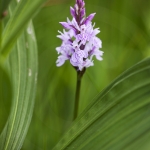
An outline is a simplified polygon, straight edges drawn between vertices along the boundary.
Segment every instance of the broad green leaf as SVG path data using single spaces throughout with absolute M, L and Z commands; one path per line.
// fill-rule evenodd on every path
M 37 50 L 36 41 L 32 24 L 32 22 L 31 21 L 28 25 L 26 30 L 17 41 L 17 43 L 9 57 L 8 65 L 8 69 L 11 77 L 13 93 L 12 101 L 11 110 L 7 124 L 1 134 L 0 139 L 0 149 L 7 150 L 19 150 L 21 147 L 23 143 L 25 137 L 27 133 L 28 129 L 31 119 L 33 111 L 34 102 L 36 86 L 37 74 Z
M 27 23 L 37 12 L 41 7 L 41 5 L 46 1 L 44 0 L 32 0 L 34 1 L 28 0 L 17 0 L 15 1 L 19 3 L 16 8 L 14 8 L 12 15 L 9 20 L 4 30 L 2 37 L 2 48 L 1 53 L 6 57 L 14 44 L 18 37 L 21 33 L 27 24 Z
M 70 149 L 85 150 L 92 150 L 90 149 L 99 150 L 146 150 L 150 150 L 150 141 L 149 143 L 150 135 L 150 57 L 132 67 L 125 72 L 121 75 L 99 94 L 95 99 L 85 110 L 74 123 L 68 132 L 64 136 L 56 146 L 54 150 Z
M 4 126 L 6 123 L 9 115 L 11 102 L 12 95 L 11 86 L 10 80 L 8 76 L 8 75 L 4 69 L 5 68 L 0 65 L 0 134 L 2 130 L 3 130 Z

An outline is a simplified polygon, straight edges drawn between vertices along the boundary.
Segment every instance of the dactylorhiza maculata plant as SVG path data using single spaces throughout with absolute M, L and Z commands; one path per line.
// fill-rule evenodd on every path
M 73 18 L 71 22 L 67 17 L 67 22 L 60 22 L 60 23 L 64 28 L 63 32 L 57 31 L 61 34 L 56 37 L 61 38 L 62 42 L 61 46 L 56 48 L 57 51 L 59 55 L 57 60 L 56 63 L 57 66 L 62 66 L 65 62 L 66 60 L 70 60 L 71 65 L 77 70 L 77 86 L 76 91 L 75 114 L 74 119 L 76 118 L 77 114 L 78 103 L 79 99 L 80 83 L 81 78 L 84 73 L 86 68 L 94 65 L 93 60 L 93 56 L 97 57 L 95 58 L 101 61 L 102 59 L 103 52 L 99 49 L 102 48 L 102 43 L 100 39 L 96 36 L 100 31 L 98 27 L 94 29 L 95 23 L 93 25 L 92 22 L 91 22 L 95 15 L 95 13 L 90 14 L 87 18 L 85 15 L 85 2 L 82 0 L 76 0 L 76 4 L 75 4 L 74 8 L 70 7 L 70 11 Z

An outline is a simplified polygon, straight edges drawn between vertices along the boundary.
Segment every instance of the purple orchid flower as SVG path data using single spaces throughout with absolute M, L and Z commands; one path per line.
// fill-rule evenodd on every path
M 75 4 L 74 8 L 70 7 L 70 11 L 73 18 L 71 22 L 67 17 L 67 22 L 60 22 L 61 25 L 65 28 L 63 32 L 57 31 L 61 34 L 56 37 L 61 38 L 62 42 L 61 46 L 56 48 L 57 51 L 59 55 L 57 60 L 56 63 L 57 66 L 60 66 L 64 64 L 66 60 L 70 60 L 70 62 L 78 71 L 82 71 L 83 69 L 94 65 L 92 59 L 94 55 L 99 61 L 103 60 L 102 56 L 104 52 L 98 49 L 102 48 L 102 44 L 101 40 L 97 37 L 95 36 L 100 32 L 99 28 L 94 29 L 94 28 L 95 23 L 93 26 L 91 22 L 95 15 L 95 13 L 90 14 L 88 17 L 85 17 L 85 2 L 82 0 L 76 0 L 76 4 Z

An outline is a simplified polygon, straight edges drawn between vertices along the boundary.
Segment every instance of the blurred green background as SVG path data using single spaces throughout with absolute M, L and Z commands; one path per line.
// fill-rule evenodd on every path
M 56 67 L 57 52 L 56 52 L 55 48 L 61 45 L 61 40 L 55 37 L 58 35 L 58 30 L 62 31 L 62 27 L 58 22 L 65 21 L 68 16 L 71 20 L 70 10 L 70 6 L 74 6 L 76 0 L 51 0 L 45 4 L 40 12 L 34 17 L 33 21 L 35 28 L 35 32 L 37 37 L 39 65 L 38 82 L 35 107 L 31 124 L 25 141 L 22 150 L 44 150 L 51 149 L 57 143 L 60 138 L 72 123 L 74 99 L 76 82 L 76 73 L 73 67 L 67 62 L 60 68 Z M 97 35 L 102 41 L 102 49 L 104 52 L 104 59 L 101 63 L 95 59 L 93 67 L 88 68 L 83 78 L 82 82 L 80 102 L 80 114 L 84 109 L 101 90 L 105 87 L 115 78 L 121 73 L 139 61 L 149 56 L 150 54 L 150 1 L 146 0 L 106 0 L 108 1 L 100 0 L 85 0 L 86 6 L 86 15 L 96 12 L 96 16 L 92 21 L 96 23 L 96 27 L 100 27 L 101 33 Z

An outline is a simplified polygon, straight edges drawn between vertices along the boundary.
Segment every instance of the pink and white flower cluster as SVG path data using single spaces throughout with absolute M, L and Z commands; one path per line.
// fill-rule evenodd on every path
M 74 8 L 70 7 L 71 14 L 73 18 L 71 22 L 67 17 L 67 22 L 60 22 L 61 25 L 65 28 L 63 32 L 57 31 L 61 34 L 56 37 L 61 38 L 62 42 L 61 46 L 56 48 L 57 51 L 59 55 L 57 60 L 56 62 L 57 66 L 59 66 L 63 65 L 66 60 L 70 60 L 70 62 L 77 70 L 81 71 L 84 67 L 86 68 L 94 65 L 94 64 L 92 59 L 94 55 L 98 60 L 102 60 L 103 51 L 99 49 L 102 48 L 102 43 L 100 39 L 96 36 L 100 31 L 99 28 L 94 28 L 95 23 L 93 26 L 91 22 L 95 15 L 95 13 L 91 14 L 87 17 L 85 17 L 85 4 L 83 0 L 76 0 L 76 4 L 75 4 Z

